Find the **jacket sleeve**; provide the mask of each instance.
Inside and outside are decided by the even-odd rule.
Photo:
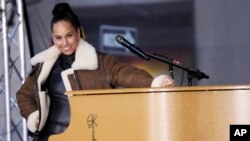
[[[111,57],[111,56],[103,54],[103,61],[104,65],[107,70],[111,83],[117,87],[125,87],[129,88],[136,87],[150,87],[153,80],[153,77],[147,72],[141,69],[140,69],[128,64],[120,62]]]
[[[20,114],[25,118],[27,119],[30,114],[38,109],[35,95],[35,87],[36,83],[34,75],[34,70],[26,77],[25,81],[21,86],[19,90],[17,91],[16,96],[18,106],[20,110]]]

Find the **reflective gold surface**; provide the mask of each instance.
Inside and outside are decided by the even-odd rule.
[[[69,96],[72,112],[72,117],[70,126],[64,133],[50,137],[49,141],[61,141],[63,140],[86,141],[96,140],[105,141],[181,141],[185,140],[192,141],[229,141],[229,128],[230,124],[250,124],[250,86],[208,86],[206,87],[187,87],[163,88],[116,89],[114,90],[92,90],[67,92]]]

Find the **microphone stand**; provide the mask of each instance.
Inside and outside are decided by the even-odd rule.
[[[173,80],[174,78],[173,67],[174,66],[170,64],[169,67],[169,71],[170,75],[172,78]]]
[[[208,77],[205,73],[202,72],[198,69],[194,69],[187,67],[183,65],[178,61],[174,59],[157,54],[156,53],[154,54],[153,55],[146,52],[144,52],[145,54],[151,58],[155,59],[162,62],[169,64],[170,66],[169,71],[170,69],[170,74],[172,77],[173,79],[173,66],[174,66],[183,70],[187,72],[188,78],[188,86],[192,86],[192,80],[193,78],[197,78],[197,80],[200,80],[204,78],[209,79],[209,75]]]
[[[188,85],[191,86],[192,86],[192,79],[194,78],[198,78],[196,79],[200,80],[204,78],[209,79],[209,76],[208,76],[204,73],[197,69],[192,69],[183,65],[178,61],[174,59],[157,54],[156,53],[154,54],[153,55],[143,51],[135,45],[130,43],[130,42],[126,40],[123,36],[119,35],[117,35],[115,39],[118,43],[126,47],[132,52],[144,59],[148,61],[152,58],[165,63],[169,64],[169,71],[172,78],[174,78],[173,73],[173,66],[174,66],[183,70],[187,72],[188,76]]]

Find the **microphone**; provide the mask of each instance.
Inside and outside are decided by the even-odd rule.
[[[146,60],[149,60],[150,59],[148,55],[141,50],[140,48],[136,47],[136,45],[132,44],[128,41],[122,36],[121,35],[117,35],[115,39],[117,42],[127,48],[132,52],[137,55]]]

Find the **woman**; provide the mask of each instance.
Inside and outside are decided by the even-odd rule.
[[[64,131],[68,127],[70,118],[70,111],[68,98],[64,93],[65,91],[95,89],[109,89],[117,87],[169,87],[174,85],[173,80],[165,74],[154,78],[151,75],[144,71],[117,61],[105,54],[96,51],[94,47],[84,40],[84,36],[81,27],[80,22],[67,3],[62,3],[55,6],[53,10],[53,18],[51,22],[51,28],[54,45],[46,50],[38,54],[31,59],[31,63],[35,66],[26,79],[25,82],[17,92],[17,100],[20,110],[22,116],[27,119],[27,126],[30,132],[34,133],[34,141],[48,140],[49,135],[60,133]]]

